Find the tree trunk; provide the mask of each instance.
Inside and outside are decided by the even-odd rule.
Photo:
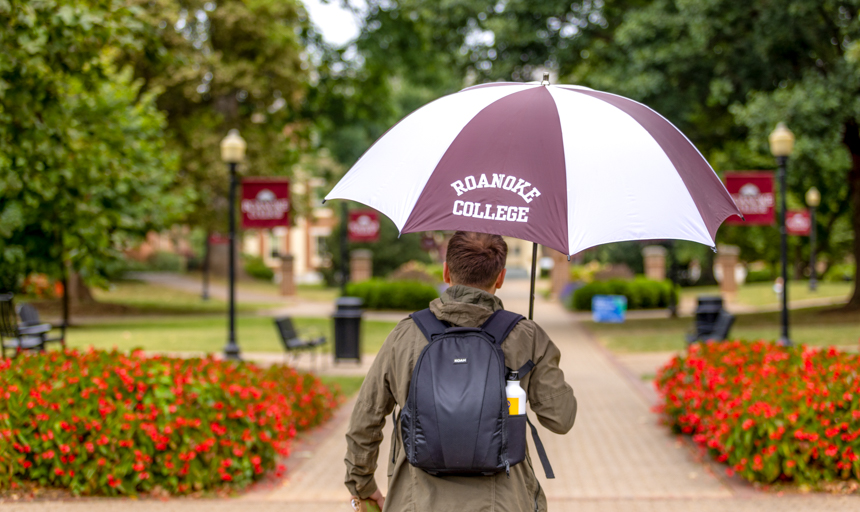
[[[798,244],[795,248],[793,280],[797,281],[802,280],[804,276],[803,272],[807,265],[807,263],[802,256],[802,250],[800,245]]]
[[[717,283],[714,273],[715,253],[709,249],[705,253],[704,262],[702,263],[701,276],[699,280],[696,284],[699,286],[716,285]]]
[[[64,263],[62,269],[62,285],[63,289],[62,302],[62,319],[63,325],[67,327],[70,326],[70,304],[69,281],[69,266]]]
[[[74,272],[70,274],[68,292],[71,305],[76,305],[96,302],[90,289],[83,281],[78,273]]]
[[[210,266],[211,248],[210,243],[210,239],[212,235],[211,231],[207,229],[205,237],[206,236],[204,247],[204,257],[202,267],[202,291],[201,296],[202,300],[209,300],[209,288]]]
[[[845,123],[844,142],[851,154],[852,166],[849,172],[849,183],[852,212],[851,214],[854,237],[853,245],[855,264],[854,292],[846,307],[850,309],[860,309],[860,289],[857,285],[860,274],[860,127],[855,120]]]

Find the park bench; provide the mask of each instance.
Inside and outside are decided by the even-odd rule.
[[[26,328],[42,327],[46,326],[50,329],[41,335],[43,344],[54,343],[59,343],[64,350],[66,346],[65,336],[66,332],[66,327],[64,323],[57,326],[42,322],[37,309],[30,304],[22,304],[17,307],[18,316],[20,320],[19,326]],[[51,331],[55,328],[59,329],[59,335],[51,335]]]
[[[290,316],[275,318],[274,322],[282,344],[285,350],[285,355],[296,358],[303,352],[308,352],[313,355],[313,363],[316,364],[316,353],[319,348],[325,345],[326,339],[324,336],[305,338],[300,337],[294,326]]]
[[[15,357],[25,351],[36,350],[43,351],[46,337],[53,327],[49,324],[23,325],[19,323],[13,300],[14,295],[10,293],[0,294],[0,346],[2,346],[2,357],[7,358],[7,351],[11,352],[11,357]]]

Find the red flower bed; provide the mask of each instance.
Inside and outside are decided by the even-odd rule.
[[[325,422],[340,399],[315,377],[284,366],[262,369],[250,364],[201,359],[148,358],[138,353],[69,350],[0,361],[0,489],[15,488],[25,481],[46,486],[66,488],[76,494],[130,495],[160,488],[175,495],[230,486],[243,486],[260,478],[264,472],[276,466],[277,457],[288,455],[291,440],[298,431]]]
[[[825,481],[860,478],[860,357],[833,349],[820,350],[802,346],[783,347],[769,342],[735,342],[693,344],[686,356],[678,356],[659,372],[655,383],[665,402],[661,408],[677,431],[688,434],[720,461],[729,464],[728,474],[736,472],[748,480],[767,483],[782,480],[813,484]]]

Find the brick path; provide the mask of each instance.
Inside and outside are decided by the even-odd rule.
[[[543,430],[541,434],[556,474],[556,480],[548,481],[537,471],[553,512],[670,511],[777,511],[860,510],[860,497],[788,494],[784,496],[757,491],[739,480],[723,477],[721,468],[698,461],[688,443],[672,436],[649,409],[653,399],[634,372],[597,345],[568,314],[555,304],[540,302],[535,317],[559,346],[563,355],[561,365],[578,398],[579,412],[574,429],[567,436],[558,436]],[[33,503],[1,503],[3,512],[112,512],[118,508],[128,512],[215,512],[247,509],[255,512],[346,511],[348,494],[342,484],[344,443],[343,437],[351,408],[347,403],[328,424],[297,445],[288,463],[290,477],[274,489],[253,491],[235,500],[191,500],[187,499],[126,501],[102,499]],[[527,282],[509,282],[499,293],[508,309],[527,313]],[[381,469],[377,473],[377,482],[385,488],[390,422],[380,452]],[[646,364],[654,365],[659,359],[653,359]]]

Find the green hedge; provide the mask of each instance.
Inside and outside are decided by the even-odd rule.
[[[830,282],[842,282],[853,281],[855,277],[855,267],[853,263],[842,263],[840,264],[832,265],[827,271],[824,277],[824,280]]]
[[[597,295],[622,295],[626,297],[628,302],[628,309],[647,309],[668,307],[672,299],[673,293],[676,304],[678,299],[677,289],[673,289],[671,281],[654,281],[640,276],[630,281],[620,280],[597,281],[586,285],[576,290],[567,304],[568,308],[583,311],[590,311],[593,297]]]
[[[770,282],[774,281],[776,276],[772,268],[768,267],[763,269],[757,270],[752,270],[748,271],[745,281],[745,283]]]
[[[266,265],[263,259],[257,256],[246,256],[243,257],[245,261],[244,268],[246,273],[253,278],[266,281],[272,281],[274,277],[274,271]]]
[[[175,253],[164,251],[158,251],[151,254],[147,259],[145,264],[146,270],[170,272],[181,272],[185,270],[185,264],[184,257]]]
[[[363,299],[365,308],[370,309],[418,310],[427,308],[430,302],[439,297],[436,288],[431,285],[417,281],[388,281],[380,279],[373,279],[366,281],[347,284],[346,295]]]

